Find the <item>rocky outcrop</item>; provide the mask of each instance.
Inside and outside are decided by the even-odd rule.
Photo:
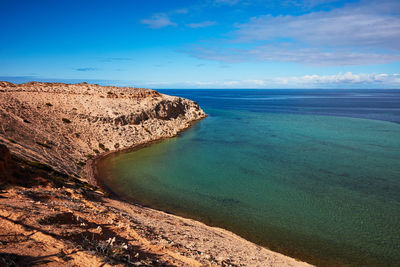
[[[14,84],[7,82],[0,82],[0,142],[7,145],[13,153],[28,160],[42,162],[65,174],[78,176],[87,160],[107,151],[132,147],[136,144],[173,136],[189,126],[193,122],[206,116],[202,109],[194,102],[186,99],[165,95],[153,90],[140,88],[105,86],[83,83],[78,84],[46,83],[31,82],[24,84]]]
[[[14,168],[14,164],[13,164],[10,152],[6,146],[1,144],[0,145],[0,182],[4,182],[7,183],[12,181],[13,179],[12,173]]]

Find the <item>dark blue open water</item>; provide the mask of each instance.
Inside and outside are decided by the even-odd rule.
[[[233,90],[216,90],[210,89],[188,90],[158,90],[166,94],[179,96],[196,101],[207,111],[213,109],[228,109],[274,113],[289,113],[319,115],[344,116],[358,118],[363,118],[390,121],[400,123],[400,90],[385,90],[381,89],[359,90],[333,90],[329,89],[297,90]]]
[[[108,158],[101,165],[104,182],[117,193],[146,205],[196,219],[228,229],[252,241],[288,255],[322,266],[400,266],[400,90],[160,90],[164,93],[196,100],[209,116],[177,138],[169,139],[142,149]]]

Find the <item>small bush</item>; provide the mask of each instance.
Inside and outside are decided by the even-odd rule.
[[[10,142],[14,144],[16,144],[16,141],[13,139],[8,139],[9,141]]]
[[[49,107],[54,106],[50,103],[46,103],[45,105]]]
[[[71,123],[71,121],[70,120],[66,118],[62,118],[62,121],[65,123]]]
[[[109,95],[112,95],[114,93],[110,91],[106,93]]]
[[[119,142],[118,144],[117,142],[115,145],[114,143],[114,148],[118,149],[120,146]]]
[[[100,149],[105,150],[106,150],[106,148],[104,144],[100,143],[98,145]]]
[[[77,165],[82,167],[85,166],[85,162],[81,161],[80,161],[76,163],[78,164]]]
[[[148,128],[144,127],[144,129],[147,133],[151,134],[150,130]]]
[[[97,154],[99,154],[101,152],[97,149],[93,149],[93,151]]]
[[[23,122],[28,123],[32,123],[26,119],[23,119]]]

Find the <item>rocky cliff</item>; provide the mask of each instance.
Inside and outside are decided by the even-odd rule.
[[[165,95],[149,89],[125,87],[103,86],[83,83],[79,84],[47,83],[32,82],[23,84],[15,84],[7,82],[0,82],[0,141],[8,146],[13,153],[26,159],[47,164],[57,171],[70,175],[78,176],[87,160],[103,152],[130,147],[138,143],[174,136],[180,131],[188,127],[190,123],[206,116],[202,109],[194,102],[186,99]]]

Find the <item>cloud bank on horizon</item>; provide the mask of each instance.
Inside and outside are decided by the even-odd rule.
[[[311,75],[284,77],[278,77],[255,80],[237,80],[211,81],[184,81],[184,83],[187,87],[194,88],[217,88],[230,88],[234,89],[249,88],[259,89],[266,88],[285,88],[296,89],[307,88],[311,89],[318,88],[324,88],[331,89],[338,88],[338,85],[346,84],[346,88],[351,89],[363,87],[364,88],[382,88],[382,85],[392,85],[394,88],[400,84],[400,74],[387,74],[383,73],[379,74],[354,74],[350,72],[345,73],[339,73],[335,75]],[[168,87],[175,88],[179,84],[174,84],[166,81],[162,82],[144,82],[143,83],[148,86]]]
[[[119,84],[163,88],[400,88],[400,2],[396,0],[291,0],[277,1],[247,0],[189,0],[184,2],[176,0],[121,1],[116,4],[101,0],[95,5],[89,1],[78,2],[38,0],[34,2],[26,0],[0,1],[0,8],[5,11],[0,19],[4,40],[0,46],[0,76],[16,81],[21,77],[34,77],[38,80],[90,80],[113,81]]]

